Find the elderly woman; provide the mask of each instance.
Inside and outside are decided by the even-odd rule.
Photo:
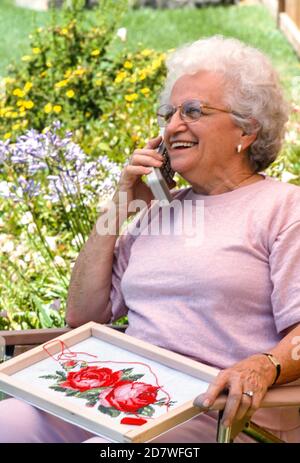
[[[206,392],[203,404],[209,408],[224,389],[229,392],[223,419],[224,426],[229,426],[235,418],[253,415],[253,421],[268,428],[290,442],[300,441],[300,418],[298,409],[257,410],[270,385],[292,382],[300,377],[300,363],[293,355],[295,337],[300,335],[300,189],[293,185],[279,182],[262,173],[276,158],[280,149],[287,117],[287,109],[276,74],[267,58],[260,52],[234,39],[226,39],[218,36],[195,42],[176,51],[168,60],[168,77],[162,98],[163,103],[158,112],[160,124],[165,127],[164,141],[168,150],[172,168],[191,185],[172,194],[183,206],[204,204],[203,238],[190,244],[185,230],[180,234],[142,234],[140,218],[146,216],[150,222],[153,194],[143,179],[153,168],[162,166],[162,156],[156,151],[161,137],[150,140],[145,148],[135,150],[128,165],[124,169],[113,201],[118,213],[115,222],[117,234],[100,234],[96,226],[80,254],[74,268],[69,292],[67,318],[69,325],[75,327],[91,320],[106,324],[128,313],[129,327],[126,333],[221,369],[219,374]],[[0,436],[2,440],[59,441],[88,439],[87,433],[10,398],[2,403],[0,409]],[[157,438],[154,442],[215,442],[216,414],[207,412]],[[130,201],[145,200],[148,205],[117,240],[118,231],[129,215]],[[16,418],[10,411],[18,408],[24,418],[13,438],[12,433]],[[236,441],[252,441],[248,437],[241,435]],[[170,221],[177,221],[175,213]],[[90,440],[101,442],[100,438]]]

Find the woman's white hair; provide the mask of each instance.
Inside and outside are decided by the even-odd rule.
[[[219,36],[212,36],[181,47],[171,54],[167,60],[168,73],[164,89],[161,96],[162,102],[169,101],[172,88],[177,79],[185,74],[193,74],[203,71],[217,72],[223,74],[225,85],[224,101],[219,103],[224,103],[241,116],[231,115],[236,125],[242,128],[245,133],[257,132],[257,137],[248,150],[248,154],[251,165],[256,172],[266,169],[276,158],[280,150],[284,136],[286,123],[288,119],[289,107],[284,98],[278,76],[269,59],[260,51],[243,43],[236,39]]]

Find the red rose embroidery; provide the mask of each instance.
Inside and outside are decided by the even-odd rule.
[[[69,372],[67,376],[67,380],[59,385],[60,386],[77,390],[81,392],[91,389],[96,388],[111,386],[120,381],[122,375],[122,371],[118,371],[114,372],[108,368],[90,367],[86,367],[76,372]]]
[[[113,387],[102,391],[99,396],[100,404],[105,407],[113,407],[121,411],[134,413],[141,408],[156,402],[159,388],[145,383],[139,382],[121,381]]]
[[[66,368],[72,368],[79,362],[71,360],[69,361],[67,361],[63,363],[63,367]]]

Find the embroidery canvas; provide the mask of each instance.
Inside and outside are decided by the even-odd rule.
[[[147,418],[152,417],[155,413],[155,407],[166,407],[166,412],[174,403],[165,389],[159,385],[157,376],[147,363],[137,362],[130,362],[131,368],[120,368],[124,363],[130,363],[108,360],[99,360],[81,361],[78,357],[97,356],[86,353],[78,353],[69,349],[62,343],[62,352],[57,357],[51,356],[55,362],[59,363],[60,367],[55,373],[40,376],[40,378],[51,381],[50,389],[62,393],[66,396],[82,399],[87,407],[97,407],[98,411],[108,415],[113,418],[118,418],[122,414],[121,424],[141,425],[147,422]],[[142,381],[148,371],[152,376],[152,383]],[[118,365],[120,369],[104,367],[100,365],[109,364]],[[69,356],[77,360],[63,360]],[[47,351],[47,345],[43,348]],[[145,370],[144,374],[139,372]]]

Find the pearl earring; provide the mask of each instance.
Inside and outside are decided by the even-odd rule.
[[[238,154],[239,153],[242,151],[242,144],[239,144],[236,149]]]

